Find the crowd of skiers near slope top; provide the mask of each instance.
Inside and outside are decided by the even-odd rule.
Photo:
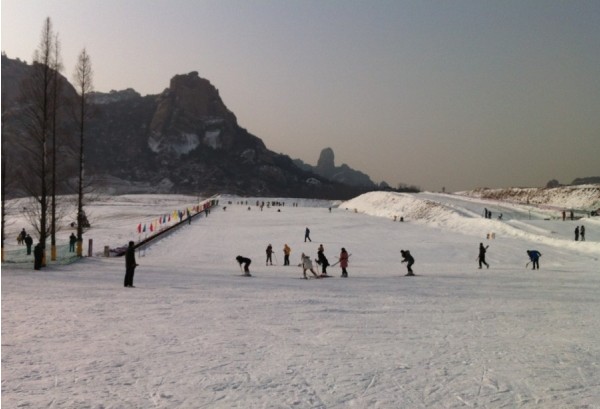
[[[311,258],[303,252],[301,255],[301,263],[298,265],[302,267],[304,278],[307,278],[307,271],[310,271],[316,278],[328,277],[327,268],[331,265],[324,253],[324,247],[321,243],[318,249],[316,262],[321,268],[321,272],[319,275],[315,270]],[[349,255],[346,249],[342,248],[340,253],[339,260],[334,265],[339,263],[342,270],[341,277],[348,277],[348,273],[347,271]],[[249,265],[251,264],[251,259],[238,255],[236,259],[243,271],[245,276],[251,276],[249,269]],[[266,265],[273,265],[273,246],[269,243],[266,249]],[[284,257],[284,265],[289,267],[290,263],[289,258],[292,250],[286,242],[283,249]],[[307,236],[310,230],[306,228]]]

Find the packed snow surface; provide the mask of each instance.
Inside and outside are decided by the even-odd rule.
[[[198,202],[196,197],[135,195],[104,197],[87,208],[92,225],[85,238],[94,240],[94,255],[68,265],[51,264],[41,271],[33,271],[30,264],[4,263],[2,267],[2,406],[11,408],[600,408],[600,222],[593,218],[563,221],[554,210],[451,195],[371,193],[340,204],[296,199],[268,199],[285,202],[285,206],[256,207],[256,199],[221,196],[219,206],[138,253],[133,289],[123,288],[124,258],[100,257],[104,246],[117,247],[141,238],[136,228],[164,214]],[[314,258],[321,243],[332,265],[344,246],[351,254],[347,279],[340,278],[339,265],[328,268],[332,278],[303,280],[299,262],[303,252]],[[406,265],[400,263],[400,249],[411,250],[416,277],[405,277]],[[528,248],[541,251],[540,270],[526,268]],[[9,237],[14,237],[24,225],[17,212],[9,215]],[[236,255],[251,257],[251,278],[242,277]],[[486,244],[489,269],[477,269],[478,244]],[[274,265],[265,266],[265,249],[271,243],[275,250]],[[573,241],[574,228],[586,226],[586,242]],[[291,266],[283,266],[283,247],[287,243],[292,249]],[[305,227],[311,230],[312,242],[304,242]],[[493,211],[493,219],[483,219],[484,208]],[[62,243],[71,232],[68,228],[60,233]],[[7,249],[14,252],[17,246],[9,239]]]

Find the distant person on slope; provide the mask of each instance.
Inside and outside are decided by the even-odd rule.
[[[478,259],[479,263],[479,269],[481,269],[483,264],[485,264],[487,269],[488,267],[489,269],[489,264],[487,263],[485,259],[486,255],[486,252],[489,246],[489,245],[484,247],[483,243],[481,243],[480,242]]]
[[[237,261],[241,267],[243,263],[243,265],[245,276],[251,276],[249,269],[249,265],[251,264],[251,259],[238,255],[236,258]]]
[[[312,241],[310,237],[310,231],[308,227],[306,227],[305,232],[304,242],[306,242],[308,239],[311,243]]]
[[[533,263],[532,271],[538,269],[539,271],[539,259],[542,255],[539,251],[535,250],[527,250],[527,253],[530,259],[530,262]]]
[[[412,271],[412,266],[415,262],[409,250],[401,250],[400,252],[403,258],[404,259],[400,262],[403,263],[407,262],[407,268],[408,272],[407,272],[406,276],[414,276],[413,269]]]
[[[349,256],[345,248],[342,248],[341,251],[339,258],[340,267],[342,268],[342,272],[341,277],[347,278],[348,276],[347,270],[346,270],[348,266],[348,262]]]
[[[290,266],[289,257],[291,252],[291,248],[287,245],[289,244],[285,244],[283,249],[284,255],[284,265],[288,266],[289,264]]]
[[[307,279],[306,270],[310,270],[314,276],[318,278],[319,277],[315,272],[313,268],[312,262],[309,256],[308,256],[303,253],[302,252],[301,259],[301,264],[303,269],[303,273],[304,279]]]
[[[270,243],[266,249],[266,265],[273,265],[272,261],[272,257],[273,249],[271,244]]]
[[[580,237],[581,241],[585,241],[585,227],[582,225],[580,228]]]
[[[579,227],[578,225],[575,229],[574,233],[575,235],[575,241],[578,241],[579,239],[580,229],[579,231]]]

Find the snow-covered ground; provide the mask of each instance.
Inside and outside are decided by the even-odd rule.
[[[220,206],[137,254],[136,289],[123,289],[124,259],[93,256],[69,265],[54,265],[35,273],[29,265],[6,263],[2,266],[2,406],[8,408],[456,408],[600,408],[600,221],[593,219],[558,221],[550,210],[452,195],[371,193],[333,207],[329,202],[283,199],[285,207],[256,208],[256,198],[221,197]],[[116,247],[140,238],[136,226],[198,201],[195,197],[131,195],[103,198],[88,208],[93,227],[85,236],[94,240],[95,255],[105,246]],[[332,264],[343,246],[351,253],[348,279],[341,279],[339,266],[329,268],[334,278],[303,280],[298,263],[302,251],[314,257],[321,242]],[[414,277],[405,277],[406,267],[400,263],[400,249],[409,249],[416,260]],[[253,278],[244,278],[234,258],[239,254],[251,257]],[[489,269],[478,270],[476,260],[480,241],[488,246]],[[541,251],[541,270],[526,269],[528,248]],[[16,235],[25,222],[11,213],[8,238]],[[276,250],[275,266],[265,266],[265,249],[270,242]],[[586,242],[573,241],[574,226],[586,226]],[[503,213],[503,221],[482,219],[484,208]],[[282,266],[284,243],[292,248],[291,266]],[[304,242],[304,228],[310,227],[313,242]],[[62,242],[71,232],[65,229],[60,235]],[[17,245],[8,241],[9,255]]]

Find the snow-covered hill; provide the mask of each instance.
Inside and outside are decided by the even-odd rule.
[[[35,273],[29,264],[2,263],[2,407],[119,408],[444,408],[596,408],[600,399],[600,328],[597,323],[600,312],[600,223],[594,218],[561,221],[550,209],[454,195],[373,193],[342,203],[277,198],[286,206],[256,206],[263,198],[220,197],[220,207],[136,254],[138,264],[132,289],[123,288],[124,262],[122,258],[87,257],[73,265],[54,265]],[[141,238],[136,227],[170,211],[197,203],[201,198],[186,196],[129,195],[104,197],[87,208],[93,226],[86,234],[98,250]],[[298,264],[301,252],[315,257],[319,243],[333,265],[342,246],[351,253],[348,279],[339,278],[339,265],[328,269],[333,278],[304,280]],[[406,266],[400,263],[400,249],[409,249],[416,260],[416,277],[404,277]],[[15,205],[9,215],[9,238],[25,225]],[[234,258],[239,254],[250,257],[253,278],[244,278]],[[480,241],[488,246],[489,269],[477,269],[477,251]],[[526,269],[528,248],[541,251],[541,270]],[[587,228],[586,242],[573,241],[573,228],[583,225]],[[275,248],[274,266],[265,266],[265,249],[269,243]],[[285,243],[292,248],[291,266],[282,266]],[[310,227],[313,242],[304,242],[304,228]],[[24,250],[10,240],[7,253]],[[484,207],[493,212],[493,220],[482,218]],[[59,238],[63,242],[70,232],[66,223]]]

